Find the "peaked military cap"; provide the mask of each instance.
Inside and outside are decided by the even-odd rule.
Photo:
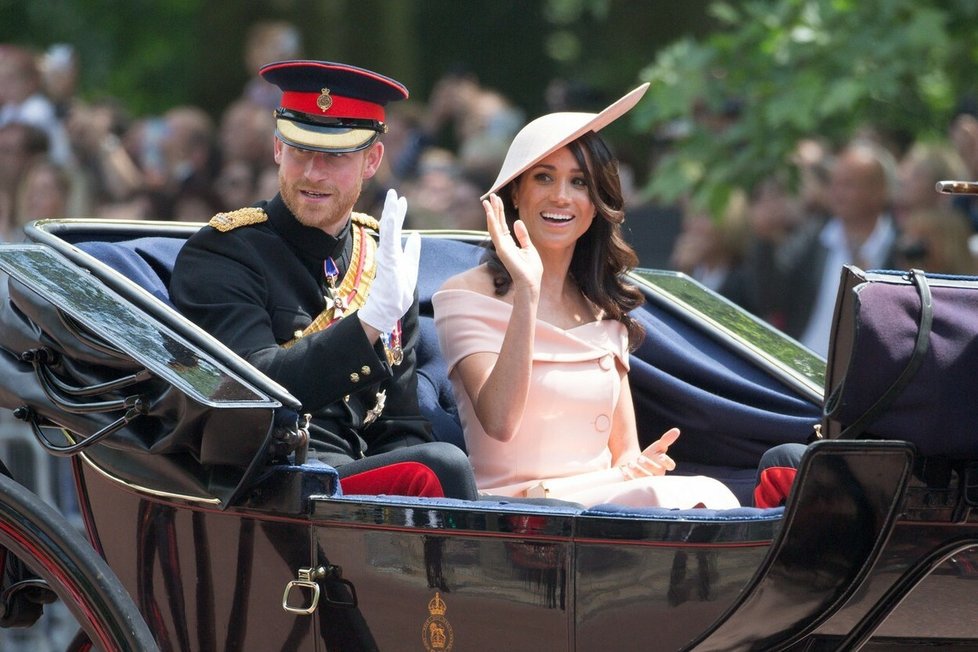
[[[367,148],[386,130],[384,106],[389,102],[406,99],[409,93],[404,85],[390,78],[368,70],[345,64],[322,61],[302,60],[291,60],[267,64],[258,71],[264,79],[279,87],[283,93],[280,106],[276,111],[276,135],[285,143],[299,148],[332,153],[354,152]]]

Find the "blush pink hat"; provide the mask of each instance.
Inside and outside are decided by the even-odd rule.
[[[644,83],[598,113],[568,112],[559,112],[544,115],[530,122],[519,131],[509,148],[497,178],[492,186],[480,199],[485,199],[492,193],[496,192],[534,164],[583,135],[592,131],[597,132],[634,107],[646,92],[650,84]]]

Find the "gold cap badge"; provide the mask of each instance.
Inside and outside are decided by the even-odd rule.
[[[330,90],[327,88],[322,88],[320,96],[317,99],[317,105],[324,113],[329,110],[333,103],[333,99],[330,95]]]

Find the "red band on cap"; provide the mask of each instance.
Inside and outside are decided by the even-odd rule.
[[[385,117],[385,111],[381,105],[371,102],[342,96],[330,95],[332,103],[326,111],[321,110],[318,101],[322,94],[318,93],[289,91],[283,93],[281,104],[282,108],[312,115],[327,116],[343,118],[370,119],[383,122]]]

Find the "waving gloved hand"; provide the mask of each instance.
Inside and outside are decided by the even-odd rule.
[[[411,233],[402,249],[401,232],[407,209],[407,200],[398,196],[392,188],[387,194],[380,222],[380,233],[377,254],[377,271],[365,304],[359,311],[359,318],[366,325],[384,333],[392,332],[397,322],[409,309],[413,301],[417,281],[421,243],[419,233]]]

